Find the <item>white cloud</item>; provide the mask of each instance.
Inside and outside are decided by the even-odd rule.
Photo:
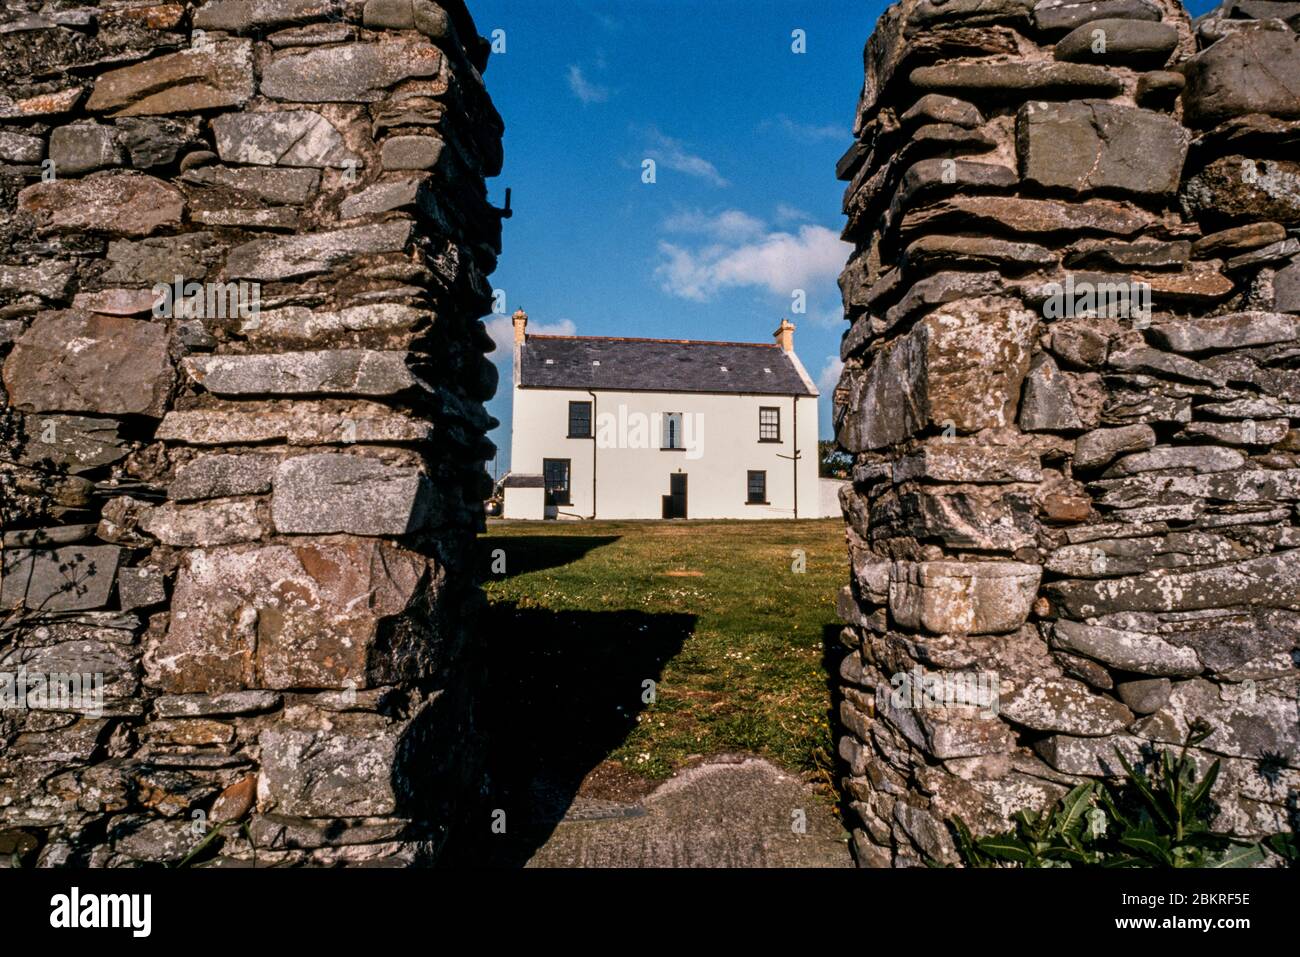
[[[819,392],[823,395],[827,395],[833,392],[839,381],[844,365],[840,358],[836,355],[828,356],[816,380]]]
[[[610,90],[588,80],[584,75],[581,68],[575,64],[571,64],[568,68],[567,78],[571,90],[576,97],[585,104],[606,102],[610,96]]]
[[[846,142],[852,139],[851,131],[837,124],[812,124],[799,122],[784,114],[779,114],[774,121],[768,120],[760,124],[760,129],[767,129],[774,126],[793,138],[806,141],[831,140],[842,140]]]
[[[717,240],[736,242],[759,236],[765,231],[764,221],[740,210],[729,209],[709,215],[698,209],[680,210],[664,220],[663,227],[666,231],[682,233],[707,235]]]
[[[782,202],[777,204],[775,211],[775,217],[778,222],[787,223],[810,221],[812,217],[802,209],[786,203]]]
[[[659,165],[671,170],[706,180],[718,187],[725,187],[730,184],[718,171],[714,164],[700,156],[690,153],[682,142],[663,134],[656,129],[651,128],[645,132],[647,144],[644,155],[654,161]]]
[[[513,324],[509,315],[494,315],[484,323],[497,349],[489,355],[494,363],[509,365],[513,362],[513,343],[514,339]],[[558,335],[569,336],[576,335],[576,326],[571,319],[562,319],[552,323],[544,323],[530,320],[527,327],[528,334],[545,335]]]
[[[717,242],[694,249],[665,241],[660,242],[659,249],[663,259],[654,271],[663,291],[675,296],[696,301],[707,301],[721,289],[747,286],[762,288],[776,295],[788,297],[797,289],[809,290],[814,284],[838,276],[851,249],[834,231],[820,225],[804,224],[795,232],[773,231],[731,242]]]
[[[834,304],[824,307],[811,305],[805,317],[811,323],[819,327],[840,331],[845,328],[845,318],[842,304],[837,300]]]

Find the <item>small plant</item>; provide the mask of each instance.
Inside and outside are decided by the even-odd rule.
[[[1196,719],[1176,756],[1171,750],[1160,750],[1150,772],[1136,770],[1116,748],[1127,778],[1114,794],[1103,781],[1080,784],[1043,812],[1017,811],[1014,830],[976,839],[963,820],[955,816],[951,823],[960,855],[966,866],[1223,868],[1252,866],[1266,860],[1265,845],[1293,865],[1297,858],[1296,834],[1272,834],[1263,844],[1246,842],[1210,829],[1213,806],[1209,798],[1221,765],[1217,759],[1201,780],[1187,749],[1207,738],[1214,728],[1203,719]]]

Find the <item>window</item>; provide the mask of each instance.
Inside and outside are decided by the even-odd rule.
[[[768,504],[766,492],[766,471],[749,470],[747,474],[747,504]]]
[[[568,405],[568,438],[591,438],[591,420],[592,402],[570,401]]]
[[[567,506],[571,504],[570,493],[570,469],[571,459],[543,459],[543,473],[545,492],[545,504],[549,506]]]
[[[776,407],[759,407],[759,442],[780,442],[780,409]]]
[[[677,450],[684,449],[682,434],[682,413],[664,413],[663,418],[663,431],[661,449],[666,450]]]

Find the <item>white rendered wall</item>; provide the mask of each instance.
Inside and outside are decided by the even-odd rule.
[[[670,492],[670,473],[681,471],[687,475],[687,518],[794,518],[795,463],[789,458],[795,450],[795,397],[683,393],[597,392],[592,416],[603,443],[596,450],[596,509],[593,514],[593,439],[568,439],[568,402],[594,400],[585,390],[530,389],[514,386],[511,472],[542,474],[544,457],[571,460],[571,506],[560,508],[558,518],[661,519],[662,497]],[[798,397],[798,517],[815,518],[822,512],[817,471],[818,402],[815,396]],[[683,436],[692,447],[684,451],[662,451],[658,413],[683,412]],[[537,498],[506,489],[504,517],[532,519],[545,517]],[[780,407],[780,442],[759,442],[759,407]],[[746,505],[747,470],[764,470],[767,474],[767,505]],[[635,430],[638,418],[649,425],[648,435]],[[651,447],[633,447],[645,437]]]

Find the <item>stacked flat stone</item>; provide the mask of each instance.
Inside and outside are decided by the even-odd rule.
[[[885,11],[865,49],[866,78],[851,147],[837,168],[847,187],[844,236],[856,249],[840,279],[848,323],[835,417],[839,445],[854,455],[853,483],[842,495],[853,574],[842,592],[841,753],[857,858],[866,867],[957,861],[948,822],[957,815],[982,835],[1005,829],[1015,810],[1044,808],[1076,783],[1121,774],[1115,748],[1140,762],[1156,747],[1177,746],[1198,717],[1215,728],[1193,752],[1202,768],[1220,758],[1217,827],[1248,838],[1294,827],[1300,772],[1297,669],[1300,656],[1300,176],[1300,5],[1263,0],[1236,0],[1193,25],[1174,0],[905,0]],[[1062,313],[1059,293],[1085,283],[1144,284],[1153,308]],[[920,693],[974,672],[994,676],[994,700],[954,694],[943,708]]]
[[[482,744],[473,706],[482,668],[467,635],[481,596],[468,563],[489,485],[486,401],[497,387],[484,324],[502,227],[483,180],[500,172],[502,124],[481,81],[489,50],[460,0],[213,0],[203,3],[103,2],[96,6],[10,0],[0,22],[0,500],[3,543],[0,673],[103,673],[103,713],[21,708],[0,713],[0,844],[29,863],[109,866],[180,861],[218,825],[221,863],[421,863],[434,861],[482,778]],[[178,281],[257,291],[256,310],[159,310],[160,286]]]

